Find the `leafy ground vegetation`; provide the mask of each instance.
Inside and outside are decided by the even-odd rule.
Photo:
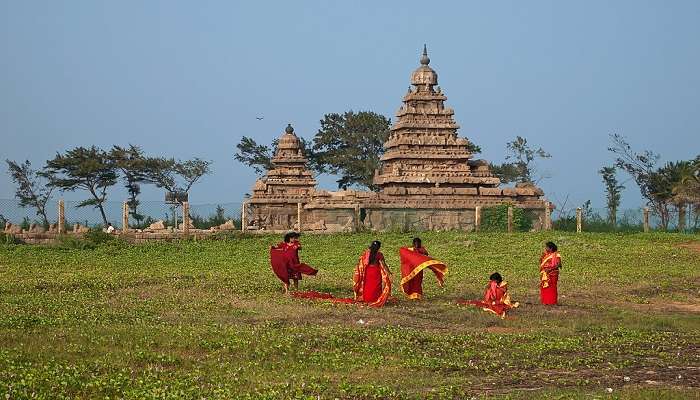
[[[700,246],[696,236],[669,234],[496,234],[447,233],[422,233],[427,248],[450,267],[445,289],[438,288],[433,277],[425,275],[426,299],[415,303],[404,299],[395,288],[396,299],[380,310],[284,297],[268,265],[267,247],[279,239],[272,236],[252,236],[221,240],[132,246],[115,240],[81,248],[0,245],[0,399],[29,398],[324,398],[461,399],[465,398],[622,399],[700,398]],[[320,269],[319,276],[303,280],[301,287],[350,297],[350,279],[357,256],[375,236],[366,233],[350,235],[304,235],[302,258]],[[504,321],[480,310],[456,306],[456,299],[480,297],[489,274],[498,270],[509,282],[513,298],[523,304]],[[562,251],[564,263],[560,284],[560,306],[548,308],[538,305],[538,256],[545,240],[554,240]],[[410,243],[409,234],[379,234],[386,258],[398,278],[398,246]]]

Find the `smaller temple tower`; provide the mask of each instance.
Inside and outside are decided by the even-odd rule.
[[[307,167],[307,160],[304,155],[299,138],[295,134],[292,125],[288,124],[283,134],[279,137],[276,151],[272,160],[274,167],[263,177],[255,182],[252,196],[248,202],[252,208],[254,218],[252,226],[266,227],[276,229],[293,229],[298,222],[298,204],[308,202],[314,192],[316,184],[313,174]]]

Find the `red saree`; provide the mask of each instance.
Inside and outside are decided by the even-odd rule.
[[[428,256],[427,250],[423,247],[417,248],[407,247],[402,247],[399,251],[402,277],[401,282],[401,290],[411,299],[418,299],[422,298],[422,293],[423,270],[426,268],[432,270],[436,277],[440,286],[443,286],[444,281],[444,277],[447,273],[447,268],[445,264]]]
[[[482,308],[484,311],[491,312],[503,318],[506,316],[506,312],[513,308],[517,308],[520,304],[517,302],[512,302],[507,290],[507,282],[504,281],[499,284],[495,281],[491,280],[485,292],[483,301],[479,300],[475,300],[459,301],[458,304],[471,305]]]
[[[353,281],[353,289],[355,296],[355,301],[362,301],[373,307],[382,307],[390,296],[391,290],[391,281],[388,269],[384,261],[384,258],[381,252],[377,252],[377,260],[374,264],[369,264],[369,259],[370,251],[366,250],[360,258],[354,272]]]
[[[299,262],[298,250],[301,248],[297,243],[285,243],[283,242],[270,248],[270,260],[272,269],[275,274],[283,283],[288,284],[290,279],[298,280],[302,280],[302,274],[314,276],[318,271],[306,264]]]
[[[561,258],[559,252],[545,252],[540,259],[540,287],[541,303],[544,305],[556,305],[558,296],[557,287],[559,272],[561,265]]]

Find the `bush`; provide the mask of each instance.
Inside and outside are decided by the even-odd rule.
[[[7,234],[1,231],[0,232],[0,245],[5,245],[18,244],[19,242],[15,236],[11,234]]]
[[[513,207],[513,226],[515,231],[531,231],[533,223],[532,222],[533,218],[532,214],[520,208],[514,207],[509,204],[503,204],[493,207],[484,208],[482,221],[480,229],[484,231],[507,231],[508,211],[508,207]]]
[[[81,237],[79,237],[72,235],[63,235],[59,237],[59,242],[58,247],[66,249],[79,249],[83,250],[88,249],[93,249],[104,244],[115,240],[115,237],[105,232],[98,228],[92,228]]]

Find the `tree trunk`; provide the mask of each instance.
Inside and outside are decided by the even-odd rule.
[[[686,211],[687,207],[686,204],[681,204],[677,206],[678,210],[678,231],[680,232],[684,232],[686,228]]]
[[[101,201],[97,206],[99,208],[101,215],[103,219],[104,226],[107,226],[108,222],[106,216],[102,203]]]

